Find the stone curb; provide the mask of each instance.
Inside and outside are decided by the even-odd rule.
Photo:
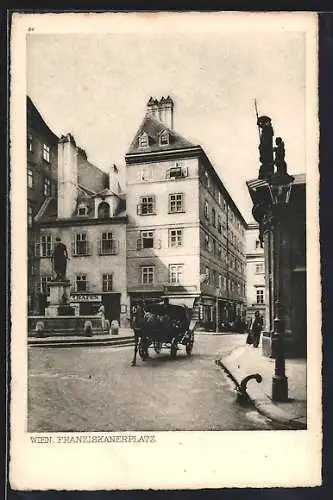
[[[76,339],[70,338],[62,339],[51,337],[47,338],[33,339],[34,341],[28,340],[28,347],[73,347],[80,346],[85,347],[96,346],[94,347],[103,346],[115,347],[122,346],[128,346],[133,345],[134,341],[134,337],[132,336],[117,338],[118,337],[97,338],[98,339],[84,337],[81,339]]]
[[[277,407],[262,390],[263,399],[260,399],[253,395],[253,392],[249,387],[246,392],[249,401],[257,410],[261,414],[274,422],[281,424],[290,430],[307,430],[306,418],[302,417],[298,418],[292,417],[285,411]],[[242,383],[234,375],[225,360],[219,359],[220,363],[227,374],[233,381],[235,384],[235,380],[238,384]]]

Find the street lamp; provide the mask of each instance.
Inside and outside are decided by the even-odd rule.
[[[264,128],[261,133],[261,142],[259,148],[261,155],[260,159],[262,163],[259,173],[259,179],[247,182],[248,189],[254,206],[252,212],[255,219],[259,224],[259,234],[261,243],[266,232],[271,232],[273,236],[274,254],[273,276],[274,290],[274,311],[273,330],[271,338],[272,344],[272,354],[275,359],[275,368],[272,380],[272,401],[283,402],[288,401],[288,380],[285,373],[285,361],[284,342],[285,326],[283,317],[282,284],[281,248],[283,244],[283,227],[294,178],[287,173],[287,166],[284,160],[284,145],[281,138],[276,138],[277,149],[272,147],[273,128],[268,133],[268,141]],[[272,162],[273,150],[275,154],[275,158]],[[272,149],[270,153],[270,144]]]

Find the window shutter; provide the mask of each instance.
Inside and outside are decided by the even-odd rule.
[[[76,242],[75,240],[71,243],[71,247],[72,255],[76,255]]]
[[[35,255],[36,257],[40,257],[41,256],[40,243],[35,243]]]
[[[155,246],[154,244],[155,249],[161,249],[161,240],[159,239],[158,238],[155,242]]]
[[[137,250],[142,250],[142,241],[143,240],[139,239],[137,241]]]
[[[142,204],[140,203],[141,204],[137,204],[137,215],[142,215]]]
[[[188,167],[182,167],[181,169],[182,173],[182,177],[187,177],[188,175]]]

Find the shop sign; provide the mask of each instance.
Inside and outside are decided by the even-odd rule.
[[[102,301],[102,297],[101,295],[81,294],[81,295],[70,296],[70,302],[100,302]]]

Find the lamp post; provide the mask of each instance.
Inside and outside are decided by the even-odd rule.
[[[254,205],[252,212],[255,219],[259,224],[259,234],[261,243],[265,233],[271,233],[273,237],[274,252],[273,273],[274,295],[274,309],[273,330],[271,334],[272,348],[272,354],[275,359],[275,368],[272,380],[272,400],[278,402],[284,402],[288,400],[288,379],[285,373],[284,335],[285,331],[282,286],[282,279],[283,264],[281,256],[284,241],[283,231],[284,223],[294,178],[287,173],[287,166],[284,160],[284,144],[281,138],[276,139],[277,148],[274,148],[275,156],[274,161],[272,143],[273,131],[269,117],[264,117],[270,128],[266,134],[264,127],[261,133],[261,141],[259,145],[261,165],[258,179],[246,183]],[[262,118],[258,118],[259,125]]]

